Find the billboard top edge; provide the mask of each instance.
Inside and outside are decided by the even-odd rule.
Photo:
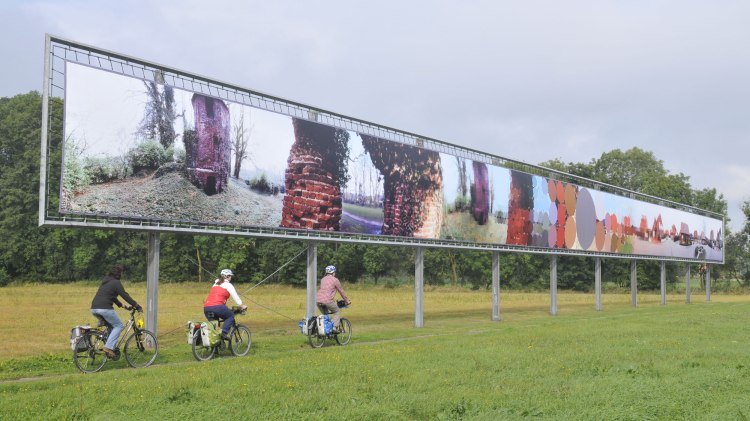
[[[224,87],[249,93],[276,101],[280,101],[316,112],[320,112],[389,132],[399,133],[415,139],[419,139],[466,152],[477,154],[490,160],[498,159],[507,164],[519,165],[537,172],[528,171],[532,174],[550,178],[550,174],[564,177],[570,180],[583,182],[584,186],[601,191],[601,187],[611,188],[624,197],[648,199],[647,202],[663,205],[669,205],[674,208],[709,216],[715,217],[725,223],[724,215],[716,212],[635,191],[607,183],[594,180],[534,164],[501,156],[459,145],[422,135],[339,113],[269,94],[205,76],[108,50],[49,34],[45,34],[47,44],[55,43],[135,63],[210,83],[218,84]]]

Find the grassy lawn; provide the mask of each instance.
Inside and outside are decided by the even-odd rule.
[[[382,222],[383,218],[383,208],[377,207],[362,206],[351,203],[344,203],[343,206],[346,211],[352,214],[369,220],[378,221]]]
[[[485,243],[505,243],[507,234],[507,225],[497,223],[495,219],[491,217],[485,225],[478,225],[469,212],[446,212],[444,215],[444,221],[441,233],[441,238],[464,240],[468,240]]]
[[[714,294],[710,303],[695,292],[688,306],[683,295],[669,295],[667,306],[660,306],[658,294],[639,293],[639,308],[630,308],[630,294],[604,294],[602,312],[595,312],[592,294],[559,293],[557,316],[549,316],[549,294],[542,293],[501,292],[502,323],[491,322],[491,292],[425,287],[425,328],[413,329],[413,288],[347,287],[355,305],[345,313],[353,322],[354,334],[351,345],[312,350],[295,326],[304,313],[304,289],[273,286],[254,289],[249,298],[295,320],[290,320],[249,303],[251,311],[243,320],[253,329],[253,352],[243,359],[225,356],[203,364],[193,360],[182,327],[187,320],[198,320],[206,284],[161,284],[159,307],[160,355],[155,366],[138,370],[127,368],[123,361],[107,364],[102,372],[91,375],[78,374],[69,357],[68,329],[77,323],[92,321],[87,309],[96,286],[84,283],[71,285],[31,285],[0,288],[0,414],[0,418],[88,419],[167,418],[212,414],[245,418],[296,419],[300,418],[409,419],[517,419],[529,417],[560,419],[746,419],[750,416],[750,297]],[[126,285],[136,299],[145,302],[145,284]]]

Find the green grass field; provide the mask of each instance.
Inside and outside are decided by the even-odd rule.
[[[347,286],[355,305],[345,313],[354,325],[352,344],[312,350],[295,326],[304,313],[304,289],[274,286],[253,289],[250,298],[294,319],[290,320],[250,304],[251,312],[242,319],[253,329],[253,352],[243,359],[225,356],[203,364],[193,360],[182,326],[189,319],[198,320],[206,284],[161,284],[159,317],[160,355],[155,366],[138,370],[128,368],[124,361],[107,364],[102,372],[87,376],[77,372],[69,357],[68,329],[78,323],[92,321],[87,309],[96,286],[82,283],[70,285],[29,285],[0,288],[0,419],[156,419],[204,416],[263,419],[519,419],[531,417],[553,419],[747,419],[750,415],[750,296],[714,295],[711,303],[696,292],[687,306],[684,295],[669,295],[667,306],[659,306],[659,295],[640,293],[638,309],[630,308],[628,294],[604,294],[604,311],[596,312],[591,294],[559,293],[557,316],[549,316],[549,294],[502,292],[502,323],[491,322],[490,292],[425,287],[425,328],[413,328],[413,289]],[[145,302],[144,284],[126,285],[136,299]]]

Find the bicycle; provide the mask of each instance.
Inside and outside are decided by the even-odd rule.
[[[321,333],[318,328],[317,317],[313,316],[308,321],[307,333],[310,346],[314,348],[318,348],[322,347],[326,339],[334,339],[338,345],[346,345],[351,341],[352,331],[351,323],[347,318],[341,317],[339,321],[339,325],[329,333]],[[344,300],[340,300],[336,303],[341,310],[349,307]],[[330,311],[326,311],[325,314],[334,314]]]
[[[195,358],[199,361],[207,361],[213,358],[220,352],[229,349],[234,356],[243,356],[247,355],[251,347],[251,334],[250,329],[246,326],[235,322],[228,335],[228,340],[221,337],[214,345],[204,343],[200,328],[193,333],[192,347],[192,351]],[[216,329],[220,329],[225,319],[218,317],[210,311],[207,316],[208,322],[217,321]],[[237,315],[242,315],[246,314],[246,310],[236,306],[231,308],[232,312]]]
[[[158,343],[154,334],[143,328],[143,320],[141,316],[136,320],[135,313],[140,311],[133,307],[125,307],[130,313],[130,319],[126,324],[117,342],[114,350],[115,354],[113,361],[118,361],[120,357],[120,349],[124,341],[123,353],[128,364],[134,368],[142,368],[151,365],[158,355]],[[73,360],[78,369],[85,373],[92,373],[100,371],[109,359],[103,349],[111,331],[111,325],[102,319],[100,319],[97,327],[83,334],[76,340],[73,355]],[[133,332],[128,336],[132,328]]]

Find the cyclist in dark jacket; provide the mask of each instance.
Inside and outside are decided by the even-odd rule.
[[[134,307],[139,311],[143,311],[141,307],[125,290],[120,280],[125,266],[117,264],[113,266],[103,280],[97,292],[92,301],[91,308],[91,313],[99,319],[104,321],[111,325],[111,331],[104,348],[104,353],[109,357],[115,357],[114,349],[120,334],[124,326],[120,318],[113,308],[113,303],[120,307],[124,305],[119,301],[118,296],[122,297],[125,301]]]

